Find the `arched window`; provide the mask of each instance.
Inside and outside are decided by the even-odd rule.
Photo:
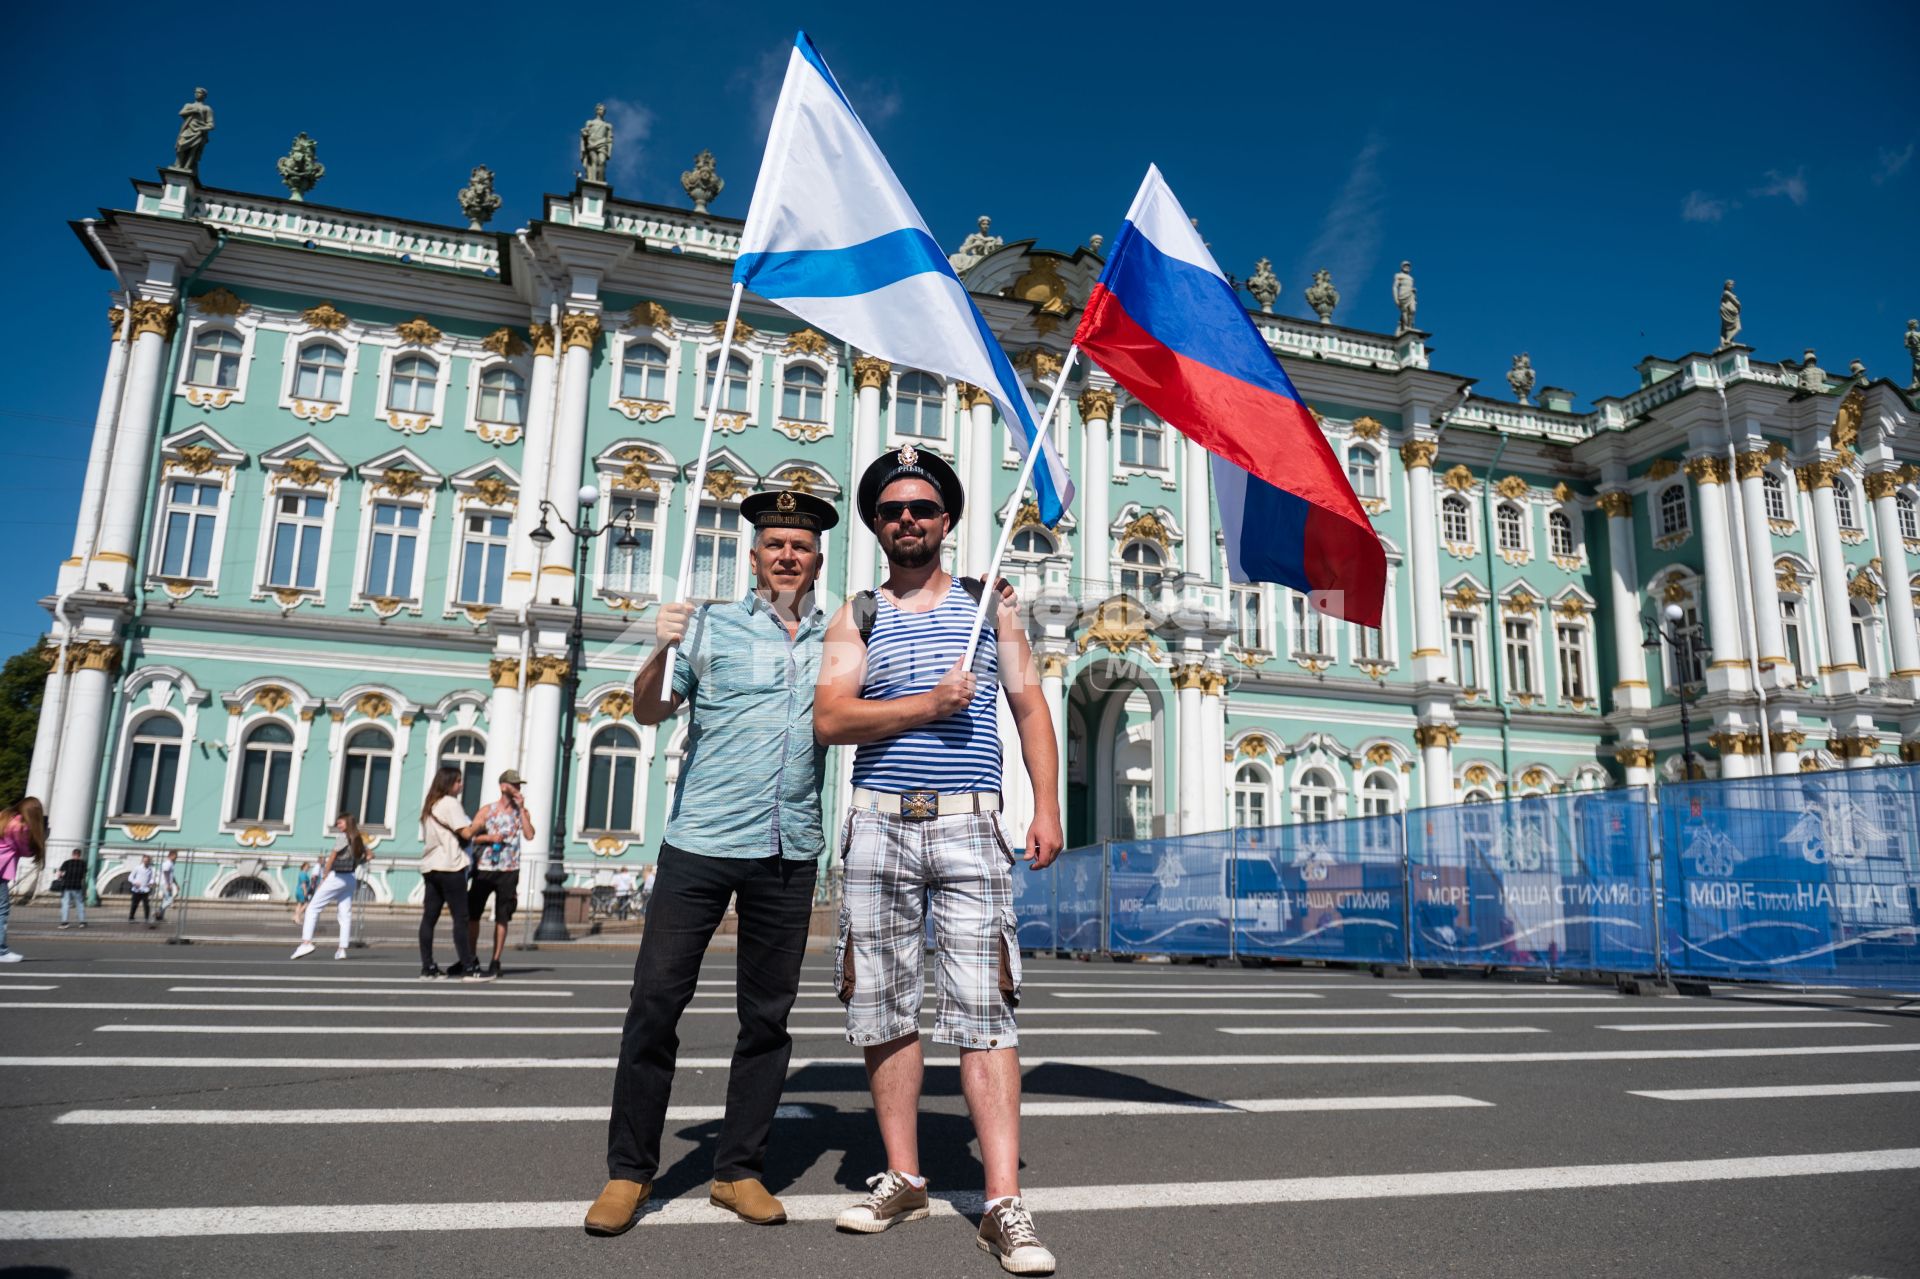
[[[1120,463],[1125,466],[1159,470],[1165,468],[1164,427],[1161,421],[1151,410],[1138,403],[1131,403],[1119,414]]]
[[[1763,472],[1763,491],[1766,517],[1771,521],[1785,523],[1789,521],[1787,494],[1786,486],[1780,474],[1770,469]]]
[[[1058,553],[1058,546],[1052,534],[1042,527],[1029,526],[1014,534],[1011,543],[1011,549],[1014,554],[1040,558],[1050,557]]]
[[[236,389],[244,344],[238,336],[224,329],[208,328],[201,330],[194,340],[189,366],[188,381],[194,385],[222,389]]]
[[[1441,501],[1441,518],[1443,539],[1451,545],[1460,546],[1471,545],[1472,539],[1471,524],[1468,505],[1465,499],[1458,495],[1449,495]]]
[[[1666,537],[1682,535],[1688,532],[1690,526],[1688,505],[1684,486],[1676,483],[1668,486],[1661,491],[1658,498],[1659,536]]]
[[[486,743],[478,733],[464,731],[445,737],[440,746],[439,766],[451,766],[460,770],[464,781],[463,800],[470,807],[475,806],[484,784]]]
[[[626,344],[622,362],[620,394],[622,398],[661,402],[668,400],[669,353],[651,342],[636,341]]]
[[[1122,547],[1119,574],[1119,588],[1121,592],[1147,601],[1156,600],[1162,588],[1165,557],[1157,545],[1143,540],[1133,540]]]
[[[434,361],[424,356],[410,355],[396,359],[390,377],[388,405],[389,410],[410,413],[431,414],[434,409],[438,367]]]
[[[249,730],[241,749],[241,768],[234,821],[284,826],[287,819],[287,804],[292,761],[293,733],[289,727],[277,721],[265,720]]]
[[[1550,552],[1553,556],[1565,559],[1576,555],[1572,521],[1564,511],[1555,510],[1549,513],[1547,521],[1550,541]]]
[[[626,834],[636,833],[636,800],[639,789],[640,742],[636,733],[625,727],[616,725],[603,729],[594,737],[590,751],[584,828],[587,832]]]
[[[825,376],[821,371],[809,365],[795,363],[786,367],[783,383],[781,416],[787,419],[819,423],[825,419]]]
[[[526,385],[524,379],[515,371],[504,366],[495,366],[483,372],[480,383],[480,392],[476,412],[477,420],[504,425],[524,425],[525,419]]]
[[[120,817],[171,819],[181,754],[182,730],[179,721],[170,715],[156,714],[140,719],[132,733],[119,811]]]
[[[1836,478],[1832,487],[1837,527],[1847,531],[1858,531],[1860,527],[1858,516],[1858,507],[1852,485],[1844,479]]]
[[[1376,771],[1368,775],[1363,782],[1360,800],[1361,815],[1371,817],[1391,815],[1398,810],[1398,789],[1393,780],[1387,773]]]
[[[727,372],[722,385],[719,408],[723,412],[743,413],[748,411],[748,400],[751,372],[749,361],[741,355],[731,354],[728,359]],[[703,388],[703,400],[711,394],[712,379],[717,372],[719,355],[717,351],[708,357],[705,367],[706,384]]]
[[[1507,553],[1520,553],[1525,551],[1524,521],[1521,509],[1516,503],[1502,501],[1497,508],[1495,518],[1498,550]]]
[[[1906,540],[1920,540],[1920,514],[1916,514],[1916,506],[1913,498],[1909,494],[1901,493],[1896,495],[1896,508],[1900,533],[1901,537]]]
[[[341,349],[326,341],[310,341],[300,349],[296,365],[294,395],[302,400],[337,403],[342,399],[345,366],[345,356]]]
[[[893,403],[893,428],[896,434],[927,438],[940,438],[943,434],[944,390],[939,380],[923,372],[911,371],[901,375],[897,383]]]
[[[1362,499],[1380,497],[1379,455],[1371,446],[1355,445],[1349,448],[1347,459],[1347,471],[1350,483],[1356,495]]]
[[[369,725],[357,729],[348,737],[342,767],[339,803],[336,811],[351,814],[364,827],[384,830],[387,826],[389,790],[394,764],[392,737],[383,729]]]
[[[1267,774],[1260,765],[1249,762],[1241,764],[1235,771],[1233,782],[1233,823],[1236,828],[1253,829],[1268,825],[1268,802],[1269,788]]]
[[[1297,819],[1302,822],[1313,823],[1331,821],[1334,815],[1334,781],[1328,773],[1321,769],[1307,769],[1297,779],[1295,788]]]
[[[262,879],[256,876],[239,876],[225,883],[220,892],[220,898],[224,900],[245,901],[271,901],[272,894],[268,884]]]

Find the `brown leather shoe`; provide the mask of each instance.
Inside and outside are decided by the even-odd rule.
[[[710,1190],[710,1203],[734,1213],[744,1220],[754,1224],[768,1225],[785,1223],[788,1218],[780,1201],[768,1192],[759,1180],[749,1178],[734,1181],[714,1180]]]
[[[617,1179],[610,1179],[586,1214],[584,1228],[588,1234],[599,1236],[616,1236],[624,1233],[634,1225],[641,1209],[650,1197],[652,1183]]]

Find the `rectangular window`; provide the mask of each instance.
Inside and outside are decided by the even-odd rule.
[[[608,534],[602,586],[603,591],[621,594],[650,594],[653,590],[653,571],[657,499],[650,497],[623,497],[613,499],[610,514],[616,531]],[[635,546],[623,547],[618,544],[628,526],[629,514]]]
[[[700,508],[695,541],[693,580],[689,597],[696,600],[717,601],[732,600],[736,596],[740,550],[739,515],[737,509],[718,507],[707,503]]]
[[[400,503],[380,502],[373,507],[373,524],[364,594],[369,597],[411,599],[413,594],[414,569],[422,512],[420,507]]]
[[[1322,657],[1331,655],[1327,621],[1324,615],[1311,607],[1307,596],[1295,592],[1290,597],[1290,616],[1292,635],[1292,654],[1299,656]]]
[[[1782,627],[1786,648],[1786,656],[1791,664],[1796,680],[1807,677],[1811,673],[1804,656],[1801,601],[1795,598],[1783,598],[1780,602]]]
[[[1243,650],[1263,650],[1267,648],[1264,635],[1262,596],[1258,587],[1234,587],[1232,591],[1235,625],[1236,644]]]
[[[1469,614],[1452,614],[1449,620],[1449,630],[1453,677],[1456,683],[1465,690],[1478,688],[1478,618]]]
[[[240,782],[236,820],[269,823],[284,823],[290,778],[291,754],[288,750],[249,750],[244,753]]]
[[[1385,661],[1384,628],[1356,626],[1353,629],[1353,653],[1356,661],[1381,662]]]
[[[267,587],[309,590],[317,588],[321,541],[324,530],[326,499],[323,495],[300,493],[282,493],[276,497],[273,535],[270,548]]]
[[[217,482],[169,481],[162,521],[163,537],[160,568],[160,576],[205,581],[211,580],[211,556],[216,526],[220,486]]]
[[[1532,623],[1523,620],[1509,619],[1503,622],[1503,633],[1506,656],[1507,693],[1531,695],[1537,691],[1534,685],[1532,653]]]
[[[1152,469],[1160,469],[1164,467],[1161,432],[1156,429],[1123,424],[1120,429],[1120,456],[1123,465]]]
[[[1153,808],[1151,782],[1121,779],[1117,785],[1118,815],[1115,835],[1124,839],[1143,839],[1152,837]]]
[[[470,512],[465,516],[465,535],[462,547],[458,601],[463,604],[497,605],[501,602],[508,550],[510,518],[507,514]]]
[[[1565,701],[1588,699],[1586,672],[1587,664],[1585,627],[1574,624],[1563,623],[1558,625],[1556,634],[1559,659],[1561,694]]]

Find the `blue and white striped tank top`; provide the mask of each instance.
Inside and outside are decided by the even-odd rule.
[[[858,746],[851,777],[854,785],[888,794],[926,788],[944,793],[997,792],[1001,789],[1001,754],[997,717],[997,642],[990,617],[975,657],[976,693],[966,710],[883,741]],[[957,581],[951,581],[941,605],[925,613],[902,612],[882,593],[876,591],[877,611],[868,644],[863,698],[885,700],[929,691],[962,656],[977,605]]]

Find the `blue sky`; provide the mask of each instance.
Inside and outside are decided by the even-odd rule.
[[[330,9],[120,7],[108,23],[92,10],[30,5],[5,21],[0,80],[12,189],[0,212],[12,279],[0,339],[17,357],[0,414],[12,464],[0,470],[0,651],[24,649],[46,625],[37,604],[67,551],[105,356],[109,278],[91,264],[65,223],[130,199],[127,182],[170,160],[178,106],[204,84],[218,120],[201,172],[209,186],[279,193],[274,161],[304,129],[329,170],[312,198],[338,206],[451,223],[470,166],[492,165],[505,201],[495,229],[534,217],[541,193],[571,189],[576,130],[601,100],[619,129],[612,175],[618,195],[684,205],[678,175],[710,146],[727,185],[713,211],[743,217],[795,21],[804,21],[940,239],[951,247],[986,213],[998,234],[1067,249],[1114,230],[1148,161],[1158,162],[1227,270],[1243,278],[1267,255],[1285,284],[1277,309],[1300,314],[1313,267],[1332,269],[1345,324],[1390,328],[1389,276],[1402,257],[1413,261],[1435,364],[1500,392],[1511,355],[1528,350],[1542,383],[1572,388],[1581,402],[1632,388],[1636,360],[1711,346],[1720,281],[1733,276],[1747,310],[1743,338],[1774,359],[1814,346],[1829,370],[1860,357],[1875,374],[1905,377],[1901,330],[1920,310],[1920,79],[1912,71],[1920,6],[1897,2],[1800,5],[1437,6],[1432,4],[1059,7],[730,4],[723,20],[704,4],[548,8],[475,2],[358,9],[355,22],[333,25]]]

